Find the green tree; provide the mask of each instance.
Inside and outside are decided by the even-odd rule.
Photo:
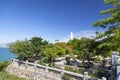
[[[42,50],[44,47],[44,46],[48,44],[48,42],[46,40],[42,41],[44,40],[40,37],[33,37],[29,40],[31,51],[31,53],[35,54],[31,56],[32,58],[35,57],[33,58],[40,57],[41,56]]]
[[[73,53],[76,54],[81,58],[83,58],[86,53],[86,58],[88,54],[89,56],[90,54],[89,55],[88,52],[91,53],[93,52],[95,45],[95,40],[93,39],[88,38],[84,37],[80,39],[75,39],[74,37],[74,39],[69,41],[68,44],[68,45],[72,45],[73,47]],[[88,59],[88,58],[87,57],[87,59]]]
[[[109,29],[107,30],[106,31],[102,33],[98,32],[97,35],[97,39],[100,39],[101,37],[101,42],[100,40],[101,43],[98,47],[99,50],[103,53],[111,53],[109,52],[113,50],[117,51],[118,50],[119,52],[120,48],[120,45],[119,47],[120,41],[120,1],[118,0],[104,0],[104,2],[106,5],[111,4],[112,6],[112,7],[106,10],[101,11],[100,13],[103,15],[108,15],[109,13],[109,17],[108,17],[104,19],[99,20],[93,24],[95,27],[100,27]]]
[[[41,59],[45,60],[43,62],[49,63],[53,65],[53,63],[57,57],[60,57],[65,55],[64,49],[59,45],[57,44],[48,44],[48,46],[47,44],[43,50],[43,58]]]
[[[29,40],[27,39],[20,41],[19,40],[14,42],[14,43],[9,44],[9,47],[11,51],[18,55],[18,58],[22,60],[27,60],[28,59],[34,61],[39,58],[40,58],[40,55],[41,57],[43,47],[49,43],[45,40],[43,41],[44,40],[40,37],[33,37]]]
[[[13,43],[9,44],[9,47],[12,52],[18,55],[18,58],[24,60],[32,55],[33,54],[29,51],[31,50],[30,47],[29,40],[25,39],[24,41],[19,41],[19,40]]]

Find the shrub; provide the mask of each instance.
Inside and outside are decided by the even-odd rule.
[[[98,57],[94,60],[97,62],[97,61],[101,61],[101,59],[102,58]]]
[[[66,70],[72,72],[78,73],[82,73],[84,71],[80,70],[79,70],[76,68],[66,66],[65,69]]]
[[[9,64],[7,61],[3,61],[5,62],[0,62],[0,71],[4,71],[5,69]]]
[[[109,75],[108,74],[109,72],[107,70],[103,69],[99,69],[98,74],[97,72],[97,77],[101,78],[104,77],[108,77]]]
[[[80,67],[84,67],[83,63],[81,63],[77,66]]]

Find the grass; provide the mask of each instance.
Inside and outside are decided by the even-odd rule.
[[[24,80],[26,79],[20,78],[18,77],[10,74],[5,71],[1,71],[0,74],[0,80]]]
[[[66,65],[65,70],[76,73],[81,74],[83,74],[84,70],[82,69],[78,69],[71,67],[67,66]],[[97,75],[97,72],[96,74],[91,72],[87,72],[89,73],[89,76],[95,77],[99,77]],[[70,76],[66,76],[64,77],[68,77]],[[90,69],[89,68],[89,70],[90,70]]]
[[[78,70],[74,68],[66,66],[65,69],[66,70],[68,71],[77,73],[82,74],[83,72],[83,70]]]
[[[22,78],[20,78],[19,77],[9,74],[6,70],[6,68],[9,64],[9,62],[3,61],[5,62],[0,62],[0,80],[26,80]]]

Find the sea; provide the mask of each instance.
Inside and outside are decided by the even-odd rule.
[[[14,58],[16,58],[16,55],[14,53],[10,52],[11,51],[7,48],[0,48],[0,61],[9,61]]]

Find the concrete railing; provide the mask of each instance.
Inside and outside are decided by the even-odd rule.
[[[70,77],[69,78],[68,80],[105,80],[107,79],[103,77],[102,79],[96,79],[98,78],[94,79],[92,78],[94,77],[88,76],[88,72],[84,72],[84,74],[80,74],[72,72],[70,72],[63,69],[65,68],[59,69],[51,67],[47,66],[49,65],[44,66],[39,64],[33,63],[26,61],[21,61],[16,59],[12,59],[11,62],[11,64],[16,63],[17,65],[17,67],[24,66],[23,68],[25,69],[29,69],[29,70],[33,71],[33,75],[36,74],[34,75],[39,75],[39,73],[40,71],[43,75],[43,73],[51,75],[54,77],[57,77],[58,80],[66,80],[65,77],[66,76]],[[41,71],[38,69],[43,69]],[[36,79],[34,80],[38,80],[40,79]],[[30,68],[31,67],[33,68]]]

